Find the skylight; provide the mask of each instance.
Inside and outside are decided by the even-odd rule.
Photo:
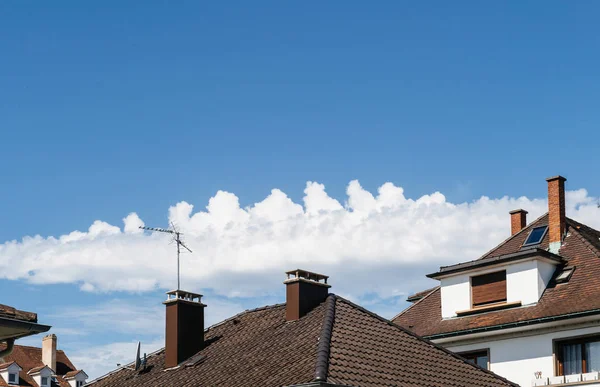
[[[540,226],[542,227],[537,227],[532,230],[526,240],[523,246],[528,246],[540,244],[543,239],[545,235],[548,228],[547,226]]]
[[[565,267],[561,273],[556,277],[556,283],[562,283],[567,282],[570,278],[574,271],[575,267]]]

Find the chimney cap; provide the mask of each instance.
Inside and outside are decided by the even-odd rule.
[[[550,182],[556,180],[566,181],[567,179],[564,177],[560,175],[555,175],[557,176],[553,176],[546,179],[546,181]]]
[[[182,290],[173,290],[166,292],[167,300],[163,303],[169,303],[179,301],[184,301],[204,305],[201,301],[203,295],[201,294],[186,291]]]
[[[329,286],[327,283],[329,276],[324,275],[300,269],[295,270],[288,271],[284,274],[286,274],[288,278],[284,283],[294,282],[300,280],[302,280]],[[319,281],[325,281],[322,283]]]
[[[516,210],[509,211],[509,214],[513,214],[520,213],[528,214],[528,211],[527,211],[523,209],[514,209]]]

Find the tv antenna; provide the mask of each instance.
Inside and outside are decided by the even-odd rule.
[[[181,235],[184,235],[180,232],[179,232],[173,223],[171,223],[171,229],[156,228],[150,227],[141,226],[138,228],[145,230],[157,232],[168,233],[173,235],[173,241],[176,242],[177,248],[177,290],[181,290],[180,285],[180,259],[181,247],[185,248],[188,252],[193,253],[184,243],[181,239]]]
[[[144,353],[144,355],[143,360],[140,356],[140,349],[141,343],[138,341],[135,359],[133,365],[133,367],[121,366],[121,364],[117,362],[117,367],[121,367],[119,368],[124,369],[135,371],[139,370],[142,366],[144,370],[146,366],[146,353]]]

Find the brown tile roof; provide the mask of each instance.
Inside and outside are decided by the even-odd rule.
[[[37,386],[29,372],[41,369],[44,365],[42,361],[42,349],[37,347],[15,345],[11,354],[0,358],[1,362],[15,362],[23,369],[20,373],[20,382],[18,386]],[[57,375],[58,386],[63,387],[70,387],[70,384],[63,379],[60,375],[64,375],[67,373],[76,369],[63,350],[57,350],[56,355],[57,370],[54,370]],[[0,386],[10,386],[0,376]],[[6,345],[0,345],[0,350],[4,349]]]
[[[577,267],[568,283],[558,284],[551,281],[537,304],[533,305],[449,319],[441,319],[441,308],[440,289],[436,290],[406,309],[393,319],[394,322],[409,328],[419,335],[435,338],[441,335],[454,335],[466,333],[479,329],[489,330],[510,324],[514,325],[544,321],[544,319],[561,319],[576,315],[600,313],[600,242],[600,232],[567,218],[567,235],[560,250],[560,256],[567,261],[566,265]],[[535,221],[519,233],[511,237],[482,257],[486,258],[518,252],[532,228],[547,223],[547,214]],[[547,235],[542,242],[541,248],[548,248]]]
[[[0,304],[0,317],[9,318],[29,322],[37,323],[37,314],[35,313],[19,310],[18,310],[13,307],[6,305]]]
[[[205,338],[208,345],[188,362],[175,369],[164,372],[164,350],[148,355],[146,369],[142,371],[117,370],[92,382],[93,387],[120,385],[128,387],[173,385],[182,386],[262,386],[289,386],[318,380],[338,385],[365,386],[440,386],[473,387],[516,386],[510,382],[467,362],[463,359],[338,296],[330,295],[327,300],[295,322],[286,322],[284,305],[277,305],[244,312],[206,330]]]
[[[438,287],[433,287],[413,294],[408,296],[407,299],[408,302],[415,302],[421,299],[428,294],[437,288]]]

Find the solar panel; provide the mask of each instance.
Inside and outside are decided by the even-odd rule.
[[[543,239],[545,235],[548,228],[547,226],[540,226],[542,227],[537,227],[532,230],[523,245],[524,246],[536,245],[540,243]]]

